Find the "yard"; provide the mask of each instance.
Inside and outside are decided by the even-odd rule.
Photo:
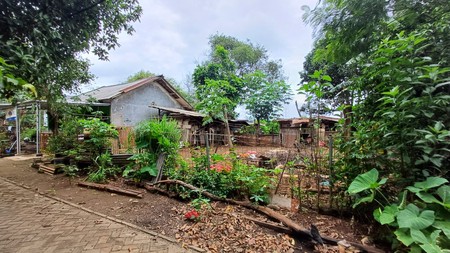
[[[196,222],[186,220],[185,213],[193,209],[188,201],[148,192],[144,193],[142,199],[128,197],[116,194],[78,187],[76,183],[85,179],[83,178],[75,178],[71,180],[62,174],[51,176],[40,173],[35,169],[30,167],[34,156],[0,158],[0,176],[11,180],[28,187],[35,191],[60,198],[93,210],[137,225],[142,227],[178,239],[180,243],[193,244],[212,252],[338,252],[337,246],[329,246],[321,247],[309,240],[301,241],[283,233],[261,227],[250,221],[247,217],[267,222],[267,218],[253,211],[238,206],[230,205],[219,202],[211,202],[211,209],[202,214],[200,221]],[[367,241],[370,227],[353,222],[349,219],[317,214],[317,212],[305,208],[298,212],[292,212],[283,209],[278,211],[305,227],[314,224],[319,228],[322,235],[354,242]],[[108,184],[130,189],[141,190],[124,183],[122,178],[111,180]]]

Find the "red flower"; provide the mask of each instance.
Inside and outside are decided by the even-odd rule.
[[[218,172],[230,172],[231,170],[231,165],[227,164],[222,164],[218,163],[220,164],[214,164],[209,167],[211,168],[209,169],[214,170]]]
[[[200,216],[200,215],[196,210],[192,210],[192,211],[187,212],[184,217],[189,220],[198,220]]]

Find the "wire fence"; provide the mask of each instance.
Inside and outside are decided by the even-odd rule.
[[[321,139],[316,141],[299,138],[299,133],[287,133],[275,135],[256,135],[236,134],[232,135],[232,148],[228,145],[227,136],[223,134],[201,132],[188,135],[180,145],[180,154],[190,166],[195,166],[195,161],[191,158],[216,154],[225,155],[232,153],[247,164],[272,170],[276,168],[282,171],[274,180],[273,194],[290,199],[293,209],[306,207],[317,209],[340,209],[347,204],[348,200],[335,177],[333,168],[335,160],[333,135],[329,134]],[[128,153],[135,147],[134,138],[130,128],[119,129],[119,138],[113,146],[112,153]],[[289,146],[282,140],[290,140]]]

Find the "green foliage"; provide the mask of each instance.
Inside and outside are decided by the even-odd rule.
[[[219,46],[230,52],[230,58],[233,63],[236,67],[236,74],[242,77],[244,75],[253,72],[261,67],[267,59],[267,50],[263,47],[258,45],[254,45],[250,42],[244,42],[240,41],[234,37],[216,34],[210,37],[209,42],[212,52]],[[212,53],[211,54],[212,61],[217,60],[217,56]]]
[[[136,73],[132,75],[127,78],[126,82],[129,83],[140,80],[146,78],[155,76],[155,74],[149,71],[141,70]]]
[[[142,12],[137,0],[102,1],[94,0],[70,0],[62,2],[58,2],[47,0],[38,1],[22,0],[5,0],[0,2],[0,9],[4,11],[0,17],[0,48],[1,56],[9,63],[18,67],[10,71],[12,75],[21,77],[36,87],[38,98],[47,100],[50,104],[49,110],[52,114],[57,112],[53,106],[62,102],[64,98],[64,92],[76,91],[80,85],[90,82],[94,77],[89,73],[89,61],[80,55],[92,52],[102,60],[106,60],[108,56],[108,51],[119,46],[118,34],[125,32],[131,34],[134,30],[130,23],[138,20]]]
[[[224,121],[227,117],[227,108],[235,108],[236,104],[232,100],[226,96],[228,91],[234,91],[234,89],[227,81],[221,80],[210,80],[208,79],[203,90],[204,94],[203,98],[197,105],[198,110],[206,115],[204,119],[203,124],[207,124],[213,122],[214,119],[219,119]]]
[[[285,78],[283,75],[281,62],[268,60],[267,50],[261,46],[252,44],[251,42],[244,42],[232,37],[218,34],[210,37],[209,43],[211,47],[209,59],[202,64],[196,67],[193,76],[193,83],[196,88],[197,97],[201,104],[196,106],[201,109],[210,107],[211,104],[225,102],[229,117],[233,119],[235,107],[239,104],[246,105],[251,112],[252,116],[258,119],[271,119],[276,116],[279,111],[279,107],[288,99],[290,94],[289,87],[285,82]],[[210,86],[220,86],[219,95],[212,95],[218,89]],[[221,118],[222,115],[216,113],[211,116]],[[214,96],[214,103],[211,100],[209,96]]]
[[[12,74],[13,70],[17,68],[13,65],[7,64],[4,58],[0,57],[0,98],[11,99],[16,96],[18,92],[24,90],[29,92],[35,96],[37,95],[35,87],[24,80],[16,77]]]
[[[103,153],[98,156],[94,159],[94,163],[97,165],[97,169],[90,172],[87,178],[88,181],[90,181],[98,183],[105,183],[107,179],[111,177],[115,177],[119,172],[120,169],[113,166],[112,161],[111,155],[108,153]]]
[[[78,134],[81,134],[83,129],[79,123],[77,118],[65,117],[61,124],[58,134],[50,136],[47,148],[48,152],[56,154],[68,154],[69,151],[78,149],[77,147],[79,143],[77,142]]]
[[[362,203],[367,202],[373,202],[376,192],[380,186],[386,183],[387,179],[385,177],[378,182],[378,171],[375,169],[373,169],[368,172],[358,175],[350,185],[348,189],[348,194],[353,195],[366,191],[369,191],[370,193],[368,196],[358,199],[353,206],[354,207]]]
[[[271,81],[267,75],[260,71],[256,71],[256,72],[245,75],[242,81],[245,83],[247,95],[243,102],[251,117],[253,117],[259,125],[260,120],[265,120],[269,121],[279,117],[283,109],[283,105],[288,103],[290,99],[290,86],[283,80],[275,81]]]
[[[114,127],[109,124],[102,121],[98,118],[92,118],[90,119],[82,119],[78,120],[78,123],[83,129],[89,133],[89,138],[83,142],[83,147],[86,151],[91,153],[94,158],[101,155],[105,150],[105,148],[111,146],[110,139],[118,137],[118,131]]]
[[[317,26],[321,33],[308,60],[304,79],[313,80],[316,67],[323,69],[322,74],[328,74],[332,79],[329,86],[321,88],[305,86],[315,98],[327,99],[343,95],[335,101],[344,112],[343,132],[336,140],[339,160],[334,164],[335,178],[342,181],[356,197],[354,205],[361,208],[360,203],[375,201],[380,207],[375,212],[376,221],[394,227],[393,237],[400,251],[407,247],[411,251],[442,252],[450,243],[441,223],[449,219],[446,192],[448,187],[446,179],[450,170],[450,140],[449,136],[450,114],[450,98],[449,94],[450,74],[448,55],[450,42],[449,23],[442,20],[448,17],[449,5],[441,1],[415,1],[411,0],[385,1],[328,0],[322,2],[319,7],[311,11],[308,20]],[[378,171],[390,177],[396,184],[381,188],[385,180],[378,180]],[[393,202],[394,195],[404,190],[401,196]]]
[[[63,154],[69,156],[75,161],[90,160],[96,165],[89,175],[89,180],[96,182],[104,182],[108,177],[113,176],[117,173],[117,169],[111,165],[111,158],[109,154],[104,152],[110,145],[110,139],[118,136],[118,132],[110,125],[97,118],[85,119],[80,119],[72,117],[66,117],[63,121],[58,133],[58,134],[51,136],[48,143],[47,151],[57,154]],[[78,141],[78,135],[82,134],[85,131],[89,131],[89,139],[82,141]]]
[[[21,135],[22,139],[25,139],[26,138],[30,140],[36,140],[36,129],[34,128],[29,128],[25,129]]]
[[[269,135],[270,134],[279,134],[280,132],[280,127],[279,122],[275,120],[271,121],[261,120],[259,127],[261,133]],[[245,134],[256,134],[258,130],[258,125],[252,124],[248,126],[243,126],[239,131],[240,133]]]
[[[192,200],[190,204],[192,207],[198,211],[211,208],[210,204],[210,200],[208,198],[204,198],[200,193],[198,193],[199,195],[197,198]]]
[[[154,153],[143,152],[145,153],[134,154],[129,160],[135,161],[131,164],[123,171],[123,177],[128,178],[132,178],[139,182],[146,179],[157,176],[158,171],[156,165],[157,157],[158,156]]]
[[[412,250],[424,251],[428,253],[435,252],[446,252],[445,247],[450,242],[449,238],[450,234],[449,224],[450,212],[450,187],[448,184],[448,180],[440,177],[427,177],[425,181],[417,182],[412,186],[407,187],[397,200],[397,203],[391,204],[377,208],[374,212],[374,217],[380,224],[389,226],[394,228],[395,240],[403,245],[398,248],[407,247]],[[360,196],[356,203],[371,202],[374,200],[374,191],[379,191],[380,186],[386,182],[385,178],[378,183],[378,171],[374,169],[357,177],[348,190],[349,194],[354,194],[363,192],[367,190],[371,191],[370,196]],[[412,193],[412,197],[407,197],[408,193]]]
[[[181,132],[175,120],[169,119],[166,117],[159,119],[154,119],[142,122],[136,127],[135,134],[135,140],[137,148],[143,150],[147,151],[151,153],[165,153],[173,155],[176,154],[179,148],[181,136]]]
[[[102,168],[100,168],[90,173],[89,174],[87,178],[88,181],[96,183],[105,183],[107,179],[107,177],[104,169]]]
[[[67,165],[63,167],[64,176],[65,175],[67,176],[71,179],[77,176],[79,171],[78,167],[74,165]]]
[[[178,152],[180,146],[181,132],[177,125],[177,121],[164,117],[161,119],[154,119],[142,122],[135,128],[135,140],[136,146],[140,153],[134,155],[129,159],[135,161],[123,173],[123,177],[129,177],[139,181],[156,176],[158,172],[157,167],[157,159],[160,154],[165,154],[165,165],[166,170],[171,170],[176,167],[179,155]]]
[[[232,157],[226,157],[216,154],[211,157],[211,166],[207,168],[207,159],[205,155],[198,154],[193,157],[194,168],[184,167],[180,167],[171,171],[170,178],[181,180],[221,197],[228,198],[249,199],[257,203],[268,203],[269,199],[269,191],[273,185],[273,179],[269,170],[248,165]]]

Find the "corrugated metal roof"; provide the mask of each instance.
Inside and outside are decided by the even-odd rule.
[[[120,95],[131,91],[137,88],[150,83],[157,83],[164,89],[168,92],[170,96],[176,100],[183,108],[188,109],[192,109],[192,107],[176,90],[172,85],[166,81],[162,75],[158,76],[155,76],[135,81],[135,82],[113,85],[107,86],[103,86],[99,88],[93,90],[70,98],[71,101],[87,102],[94,100],[101,102],[109,102],[116,97]]]
[[[142,79],[134,82],[114,85],[107,86],[103,86],[88,92],[81,94],[77,96],[81,101],[88,101],[93,98],[99,101],[109,100],[121,94],[126,92],[124,91],[129,89],[127,88],[136,88],[137,84],[141,83],[145,83],[154,81],[159,77],[149,77],[151,78]]]
[[[335,122],[337,122],[341,119],[338,117],[322,116],[319,116],[320,119],[327,120]]]
[[[150,105],[149,107],[158,109],[166,111],[173,113],[182,114],[180,115],[189,116],[203,118],[205,117],[205,115],[198,112],[185,110],[176,108],[172,108],[160,106],[154,105]]]

